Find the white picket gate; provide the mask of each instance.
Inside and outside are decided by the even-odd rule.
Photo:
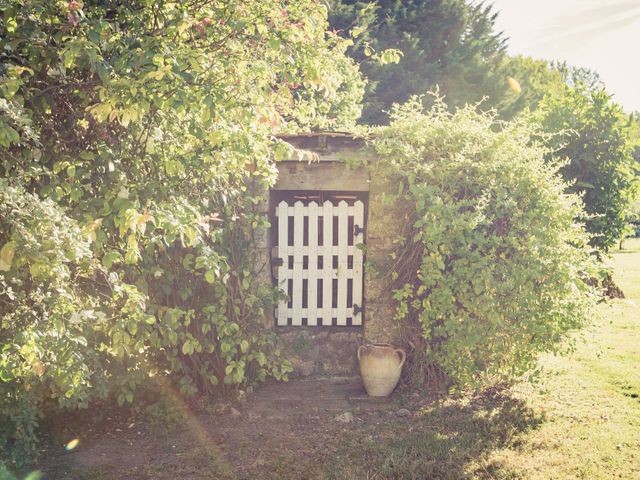
[[[278,243],[274,253],[279,260],[276,274],[278,286],[289,296],[277,305],[277,326],[357,326],[362,325],[363,269],[363,251],[357,246],[364,243],[364,204],[359,199],[350,206],[344,199],[335,205],[327,199],[321,206],[313,201],[307,204],[297,200],[292,206],[284,200],[279,203],[276,210],[278,229],[277,235]]]

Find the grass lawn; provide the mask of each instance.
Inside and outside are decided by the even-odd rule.
[[[521,446],[494,452],[491,457],[523,472],[529,478],[609,478],[640,479],[640,239],[626,241],[626,250],[613,254],[614,278],[628,298],[600,305],[598,318],[573,355],[564,358],[550,357],[542,359],[550,374],[539,388],[520,387],[519,392],[535,410],[545,412],[545,421],[535,430],[526,435]]]
[[[345,424],[335,421],[336,412],[313,403],[313,398],[302,398],[301,407],[288,407],[275,398],[265,401],[266,388],[252,394],[263,403],[250,399],[233,414],[223,414],[205,403],[197,409],[177,398],[167,402],[173,408],[152,410],[134,419],[104,419],[97,429],[87,423],[79,434],[69,425],[67,435],[83,435],[80,448],[70,454],[52,451],[40,467],[48,479],[236,479],[434,479],[438,478],[527,479],[640,479],[640,275],[640,240],[629,240],[623,251],[613,253],[615,279],[628,298],[601,304],[592,327],[581,336],[574,353],[563,357],[545,356],[541,360],[547,372],[538,384],[520,384],[507,391],[490,391],[474,397],[428,403],[411,395],[399,396],[390,404],[373,410],[352,408],[353,422]],[[401,407],[409,409],[408,415],[398,416]]]
[[[541,360],[548,373],[538,385],[524,384],[514,387],[509,395],[478,401],[458,401],[425,409],[414,432],[399,432],[381,444],[374,441],[351,445],[346,456],[330,469],[333,478],[504,478],[555,479],[560,478],[609,479],[613,478],[640,479],[640,238],[625,241],[625,249],[613,254],[614,278],[628,298],[600,305],[593,327],[583,335],[574,353],[566,357],[546,356]]]

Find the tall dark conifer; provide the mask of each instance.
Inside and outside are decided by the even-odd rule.
[[[330,24],[344,35],[349,35],[355,30],[364,27],[355,40],[351,55],[361,63],[361,69],[369,80],[362,120],[366,123],[379,124],[387,122],[387,112],[393,103],[406,101],[411,95],[424,93],[438,86],[448,104],[454,106],[480,101],[484,96],[497,97],[503,94],[506,88],[504,76],[500,72],[505,52],[505,38],[494,30],[496,14],[489,5],[458,0],[413,0],[409,1],[379,0],[373,3],[347,0],[331,0]],[[371,51],[378,52],[388,48],[395,48],[404,52],[399,64],[381,65],[369,59]],[[491,97],[487,104],[494,103]]]

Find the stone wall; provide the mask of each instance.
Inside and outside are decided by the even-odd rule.
[[[367,247],[367,263],[370,267],[365,270],[365,295],[367,307],[364,336],[365,340],[370,343],[398,343],[400,336],[398,323],[394,318],[394,313],[392,293],[388,286],[390,280],[388,276],[392,270],[392,260],[390,255],[395,237],[399,234],[399,227],[402,220],[398,212],[385,202],[384,193],[392,189],[397,191],[397,186],[392,185],[382,182],[374,176],[370,183],[368,218],[366,243]]]
[[[384,204],[384,192],[393,187],[370,177],[365,168],[349,168],[344,160],[353,155],[361,155],[362,143],[347,135],[339,134],[335,137],[309,134],[285,139],[296,147],[310,150],[317,154],[318,162],[284,161],[278,163],[279,176],[272,192],[297,190],[324,191],[368,192],[368,203],[365,238],[366,250],[366,264],[373,264],[375,268],[365,268],[364,279],[364,325],[360,327],[276,327],[273,317],[268,318],[265,327],[274,329],[282,340],[285,353],[295,367],[294,375],[303,376],[321,375],[340,376],[349,376],[357,374],[357,347],[364,343],[395,343],[399,337],[398,324],[393,318],[393,305],[390,290],[385,287],[387,279],[380,272],[388,271],[389,254],[395,234],[399,232],[394,226],[398,221],[397,214]],[[268,231],[255,232],[259,243],[258,261],[268,266],[270,261],[271,241]],[[266,197],[262,207],[264,212],[273,214],[273,206]],[[273,281],[270,268],[263,268],[264,282]]]

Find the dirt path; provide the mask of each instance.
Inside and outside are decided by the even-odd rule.
[[[51,448],[41,468],[45,479],[138,479],[317,478],[321,473],[319,469],[336,454],[340,439],[347,433],[387,421],[409,421],[396,415],[400,407],[398,401],[378,402],[367,401],[358,379],[316,379],[264,386],[234,405],[218,403],[189,406],[178,397],[169,395],[165,401],[168,407],[143,420],[105,418],[100,427],[87,427],[84,432],[75,425],[67,434],[72,439],[75,433],[80,440],[79,447],[68,453]]]

